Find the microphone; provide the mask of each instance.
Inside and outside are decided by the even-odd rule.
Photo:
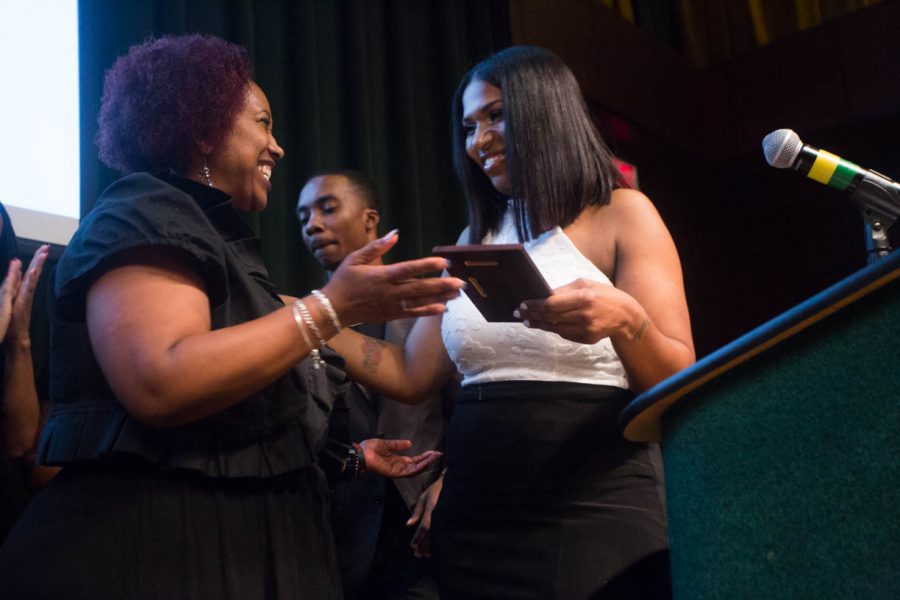
[[[789,129],[780,129],[767,134],[761,143],[768,164],[777,168],[791,168],[800,172],[814,180],[839,190],[849,192],[851,199],[859,203],[864,212],[869,211],[871,216],[884,220],[887,228],[900,214],[900,184],[873,170],[868,170],[826,151],[815,148],[802,142],[797,133]]]

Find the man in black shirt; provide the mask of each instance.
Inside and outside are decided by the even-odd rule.
[[[440,476],[440,464],[412,478],[389,480],[370,474],[355,480],[341,480],[336,483],[333,495],[332,521],[344,593],[347,598],[437,598],[437,588],[427,572],[428,561],[414,557],[410,542],[413,532],[406,524],[419,495]],[[379,216],[374,185],[363,175],[352,170],[322,172],[311,177],[301,190],[297,211],[305,244],[330,276],[346,256],[376,238]],[[329,437],[349,444],[380,435],[413,441],[412,454],[442,447],[446,422],[445,407],[441,392],[425,398],[417,405],[404,404],[370,392],[362,386],[353,384],[345,402],[336,404],[329,422]],[[412,326],[413,318],[359,327],[362,333],[402,345]]]

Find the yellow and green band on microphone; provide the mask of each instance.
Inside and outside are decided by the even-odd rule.
[[[802,169],[808,165],[807,177],[842,191],[854,186],[864,175],[862,168],[831,153],[806,146],[803,150],[798,166]]]

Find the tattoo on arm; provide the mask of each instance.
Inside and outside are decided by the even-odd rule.
[[[648,318],[645,318],[635,333],[632,342],[637,343],[640,339],[650,321]]]
[[[363,367],[367,370],[374,373],[381,362],[382,358],[382,350],[381,345],[378,341],[371,338],[367,338],[362,342],[363,363]]]

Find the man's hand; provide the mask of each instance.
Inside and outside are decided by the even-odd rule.
[[[425,558],[430,557],[430,529],[432,512],[438,501],[442,489],[443,479],[443,474],[420,495],[411,517],[407,522],[407,527],[418,525],[410,544],[416,558]]]
[[[396,453],[409,449],[413,443],[408,440],[389,440],[378,438],[363,440],[359,445],[358,449],[363,451],[366,462],[366,469],[383,476],[390,478],[401,478],[414,476],[424,471],[441,456],[441,452],[430,450],[416,456],[404,456]]]

